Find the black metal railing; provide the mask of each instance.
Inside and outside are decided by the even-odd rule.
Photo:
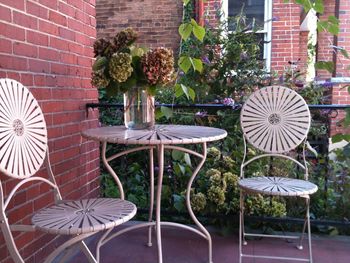
[[[185,109],[214,110],[227,110],[231,109],[234,111],[239,111],[242,105],[238,105],[230,106],[222,104],[191,104],[187,105],[179,104],[156,104],[156,108],[157,107],[165,106],[174,109],[180,109],[187,110]],[[350,105],[326,104],[321,105],[308,105],[311,110],[329,110],[324,113],[329,118],[336,118],[338,115],[338,110],[343,110],[350,109]],[[303,224],[304,220],[303,219],[286,217],[282,218],[267,217],[261,216],[251,216],[250,219],[258,221],[263,221],[275,223],[279,223],[284,222],[284,223]],[[339,226],[348,228],[350,226],[350,222],[346,219],[340,220],[334,220],[316,219],[312,221],[314,225],[335,226]],[[124,105],[121,103],[90,103],[86,104],[87,113],[89,109],[99,108],[106,109],[111,108],[115,108],[119,110],[123,110]],[[325,144],[324,148],[328,148],[328,140],[318,141],[316,137],[316,141],[311,141],[312,144]],[[138,210],[143,214],[147,214],[148,210],[140,208],[142,209]],[[165,210],[165,215],[171,216],[172,212],[167,213]],[[218,215],[208,215],[210,217],[214,217]],[[328,189],[322,189],[326,192]],[[177,216],[182,213],[176,213]],[[227,217],[226,215],[222,215],[223,217]]]
[[[239,104],[234,106],[230,106],[222,104],[191,104],[187,105],[179,104],[156,104],[156,107],[160,107],[163,106],[172,108],[177,109],[197,109],[195,108],[202,109],[240,109],[241,105]],[[325,104],[319,105],[312,104],[308,105],[310,109],[317,109],[342,110],[349,109],[350,105],[330,104]],[[120,103],[87,103],[86,106],[87,109],[92,108],[114,108],[123,109],[124,104]]]

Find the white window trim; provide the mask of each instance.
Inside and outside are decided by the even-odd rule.
[[[271,67],[271,63],[272,33],[272,0],[265,0],[265,5],[264,20],[266,21],[264,24],[264,29],[260,31],[257,32],[262,33],[264,33],[264,41],[266,42],[264,45],[264,50],[263,57],[265,60],[265,66],[267,71],[270,71]],[[228,18],[228,0],[222,0],[222,13],[224,14],[225,18]]]

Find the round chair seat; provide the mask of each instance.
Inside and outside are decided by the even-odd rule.
[[[32,222],[35,227],[47,233],[68,235],[77,234],[81,234],[99,231],[111,228],[121,224],[131,219],[136,213],[137,207],[132,203],[125,200],[110,198],[97,198],[93,199],[89,199],[65,202],[40,210],[32,218]]]
[[[280,177],[254,177],[250,178],[241,179],[238,184],[244,191],[249,192],[258,193],[267,195],[282,196],[300,196],[313,194],[317,191],[318,187],[314,184],[308,181],[303,180]]]

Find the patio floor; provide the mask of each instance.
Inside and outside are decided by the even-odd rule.
[[[103,247],[101,251],[101,262],[106,263],[157,263],[157,258],[156,241],[154,237],[152,248],[145,245],[147,240],[147,230],[144,228],[129,232],[112,240]],[[207,244],[205,240],[193,233],[182,229],[168,227],[164,226],[162,229],[163,240],[163,263],[208,263],[207,258]],[[313,245],[314,263],[350,263],[350,237],[334,237],[313,235]],[[297,250],[294,245],[283,240],[265,238],[260,240],[249,241],[244,251],[248,253],[259,254],[273,253],[276,255],[294,257],[307,257],[307,245],[305,242],[303,251]],[[214,263],[234,263],[238,262],[238,240],[236,235],[224,237],[212,232],[213,244],[213,259]],[[242,261],[245,263],[264,263],[277,262],[281,263],[286,262],[290,263],[294,261],[284,261],[256,259],[249,259],[247,258]],[[80,253],[72,258],[69,262],[74,263],[86,262],[86,258]],[[95,246],[95,239],[89,243],[89,247]]]

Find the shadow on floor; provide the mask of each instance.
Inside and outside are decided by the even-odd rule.
[[[147,229],[143,228],[122,235],[112,240],[101,249],[101,263],[157,263],[157,249],[155,235],[153,237],[153,247],[147,247]],[[163,259],[163,263],[208,263],[208,250],[206,241],[194,233],[181,229],[166,227],[162,227]],[[333,238],[326,236],[321,237],[313,236],[313,253],[314,263],[350,263],[350,238]],[[263,238],[265,239],[249,241],[247,246],[243,247],[246,253],[294,257],[307,257],[307,242],[305,242],[303,251],[296,250],[294,243],[289,243],[284,240]],[[224,237],[212,232],[213,246],[213,263],[238,263],[238,240],[237,236],[232,236]],[[251,259],[245,258],[242,263],[289,263],[294,261],[286,261],[255,259]],[[68,263],[82,263],[87,261],[83,254],[80,252],[72,258]],[[96,237],[89,243],[89,247],[94,248],[96,244]]]

